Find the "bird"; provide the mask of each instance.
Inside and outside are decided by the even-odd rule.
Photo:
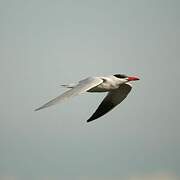
[[[140,80],[138,77],[134,76],[128,76],[124,74],[113,74],[115,75],[101,76],[91,76],[79,81],[78,83],[66,84],[60,85],[62,86],[69,89],[67,91],[55,98],[51,100],[35,110],[36,111],[43,109],[61,102],[73,97],[81,94],[87,92],[93,93],[96,92],[107,92],[107,94],[96,110],[92,115],[87,121],[88,122],[94,121],[104,115],[110,111],[124,100],[132,89],[132,85],[130,82],[138,80]]]

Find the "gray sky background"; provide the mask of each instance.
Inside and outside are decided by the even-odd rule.
[[[180,179],[180,130],[179,111],[180,103],[179,99],[180,61],[180,0],[127,0],[111,1],[93,0],[79,1],[61,0],[57,1],[35,0],[28,1],[18,0],[0,0],[0,82],[1,86],[0,101],[1,108],[0,113],[0,180],[82,180],[176,180]],[[39,112],[32,111],[47,101],[55,97],[64,91],[60,84],[75,82],[88,76],[97,75],[107,75],[116,73],[124,73],[130,75],[138,75],[142,80],[135,83],[133,90],[125,101],[110,113],[94,122],[87,124],[86,120],[93,112],[105,94],[88,94],[77,97],[70,101]]]

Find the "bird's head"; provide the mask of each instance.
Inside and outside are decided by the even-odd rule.
[[[129,76],[122,74],[115,74],[114,76],[117,78],[121,79],[122,81],[127,82],[139,80],[141,80],[137,77],[133,76]]]

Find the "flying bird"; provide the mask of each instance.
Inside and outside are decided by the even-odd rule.
[[[94,113],[87,121],[88,122],[92,121],[104,115],[111,110],[125,99],[131,90],[132,89],[132,85],[130,83],[131,81],[135,81],[140,79],[138,77],[123,75],[125,74],[117,74],[113,75],[96,77],[89,77],[80,81],[77,83],[62,85],[64,87],[69,88],[69,90],[48,102],[35,110],[36,111],[43,109],[63,101],[68,99],[77,95],[79,95],[85,92],[108,92],[107,94],[97,109]]]

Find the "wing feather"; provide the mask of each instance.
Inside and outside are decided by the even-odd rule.
[[[103,81],[102,79],[95,77],[91,77],[87,78],[81,81],[79,81],[79,84],[71,89],[67,91],[59,96],[53,99],[40,107],[34,110],[36,111],[41,110],[41,109],[46,108],[53,105],[65,100],[66,100],[70,98],[78,95],[89,90],[90,89],[102,83]]]
[[[97,109],[94,113],[87,121],[88,122],[92,121],[102,116],[111,110],[116,106],[122,102],[127,96],[131,90],[132,88],[131,84],[129,83],[124,83],[126,84],[122,84],[119,89],[114,90],[108,93],[101,103]]]

